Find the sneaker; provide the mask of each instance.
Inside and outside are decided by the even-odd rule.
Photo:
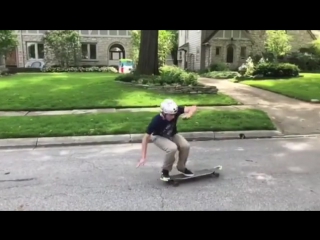
[[[182,171],[178,169],[178,171],[182,173],[184,175],[190,177],[195,176],[193,175],[195,174],[188,169],[186,168]]]
[[[167,170],[162,170],[162,174],[160,178],[160,180],[165,181],[169,181],[170,180],[169,171]]]

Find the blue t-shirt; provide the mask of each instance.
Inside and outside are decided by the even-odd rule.
[[[147,128],[147,129],[146,133],[150,135],[153,134],[153,135],[157,135],[165,137],[169,137],[168,138],[173,136],[178,132],[177,129],[177,121],[180,115],[184,113],[184,106],[178,106],[178,110],[174,119],[170,121],[163,119],[163,117],[159,114],[156,115],[152,120]]]

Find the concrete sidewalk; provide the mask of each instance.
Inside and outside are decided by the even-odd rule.
[[[119,109],[113,108],[110,108],[106,109],[82,109],[68,110],[46,111],[0,111],[0,117],[19,116],[46,116],[61,115],[84,114],[108,113],[121,112],[140,112],[144,111],[157,112],[159,111],[159,108],[125,108]],[[225,110],[234,111],[244,109],[251,109],[255,107],[248,105],[249,106],[243,105],[234,105],[232,106],[199,106],[198,109],[207,110]]]
[[[92,136],[63,137],[55,137],[33,138],[5,139],[0,139],[0,149],[15,148],[28,148],[47,147],[64,146],[62,147],[71,146],[96,145],[106,144],[129,143],[140,143],[144,134],[124,134],[122,135],[114,135]],[[182,135],[189,141],[199,141],[214,140],[237,139],[264,138],[281,137],[282,133],[278,131],[264,130],[259,131],[239,131],[217,132],[191,132],[179,133]]]
[[[320,105],[318,104],[304,102],[278,94],[245,85],[240,83],[233,83],[227,80],[218,80],[205,78],[201,78],[199,81],[206,85],[213,85],[217,87],[219,91],[228,95],[245,105],[248,106],[265,111],[278,128],[285,134],[320,134]]]

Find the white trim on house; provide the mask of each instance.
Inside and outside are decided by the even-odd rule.
[[[201,55],[201,39],[202,31],[200,30],[179,30],[179,34],[178,49],[179,47],[178,54],[178,64],[180,68],[196,71],[200,69]]]
[[[79,30],[80,35],[84,37],[88,36],[89,37],[109,37],[107,38],[114,37],[118,38],[120,37],[129,38],[131,37],[130,32],[130,30]],[[48,30],[21,30],[22,35],[42,35]]]

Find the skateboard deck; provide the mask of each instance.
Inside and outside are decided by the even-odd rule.
[[[169,181],[166,183],[173,183],[175,187],[176,186],[179,185],[179,182],[182,181],[190,179],[200,178],[201,177],[210,176],[219,177],[219,175],[218,170],[219,172],[222,168],[223,167],[219,165],[211,169],[204,169],[196,171],[195,171],[193,176],[186,176],[181,173],[182,174],[173,175],[171,176]]]

